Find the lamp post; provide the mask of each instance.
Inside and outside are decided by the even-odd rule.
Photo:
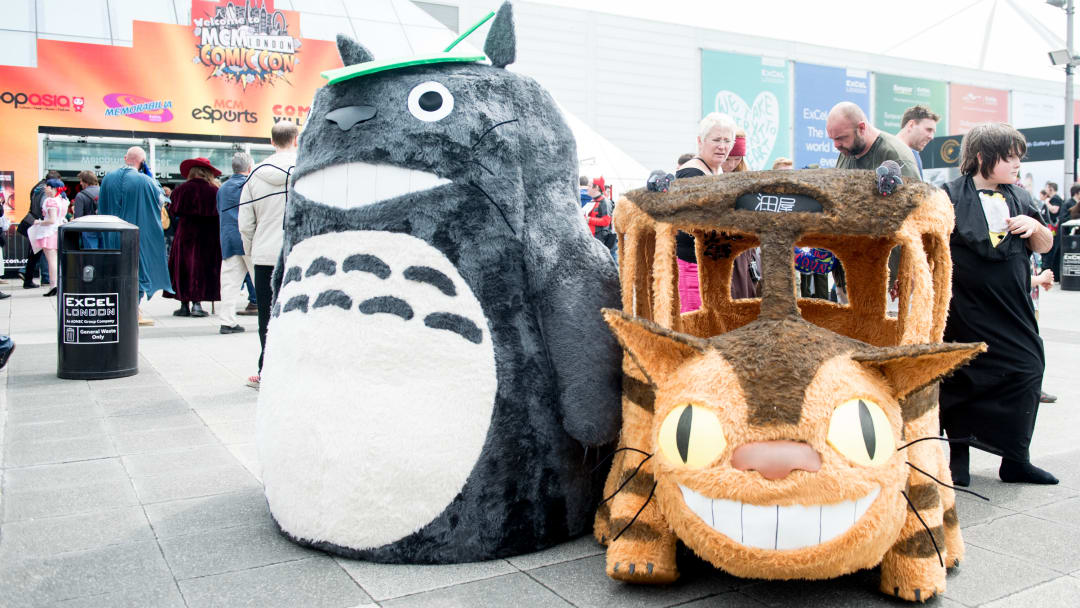
[[[1062,192],[1068,192],[1075,180],[1074,120],[1073,67],[1080,63],[1073,53],[1073,26],[1074,0],[1046,0],[1047,4],[1060,8],[1064,8],[1067,20],[1066,45],[1064,52],[1060,51],[1050,52],[1051,62],[1055,64],[1063,63],[1066,71],[1064,152],[1065,160],[1065,176]]]

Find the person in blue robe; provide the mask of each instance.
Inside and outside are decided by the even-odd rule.
[[[140,172],[139,167],[145,167],[146,154],[142,147],[129,148],[125,156],[125,167],[112,171],[105,176],[101,183],[97,213],[104,215],[113,215],[137,226],[139,230],[139,298],[148,300],[156,292],[160,290],[172,293],[172,285],[165,254],[164,236],[161,221],[161,191],[156,181],[148,175]],[[107,235],[107,248],[116,248],[118,244],[110,241],[118,234]],[[145,322],[140,314],[140,324],[151,324],[153,321]]]

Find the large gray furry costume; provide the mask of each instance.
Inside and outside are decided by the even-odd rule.
[[[282,257],[275,273],[276,297],[269,331],[257,419],[257,442],[267,500],[281,531],[297,542],[346,556],[384,562],[451,563],[503,557],[538,550],[588,531],[600,490],[590,469],[600,446],[615,440],[619,425],[620,350],[601,320],[600,308],[619,306],[618,282],[611,256],[588,232],[577,207],[575,142],[550,96],[534,80],[505,71],[514,54],[512,17],[507,3],[493,22],[485,49],[493,65],[459,62],[400,67],[328,85],[317,91],[289,190]],[[354,41],[339,36],[339,49],[346,66],[373,61],[369,52]]]

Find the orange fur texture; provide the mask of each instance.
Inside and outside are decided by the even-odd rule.
[[[625,348],[622,434],[595,524],[596,539],[608,545],[607,573],[615,579],[649,583],[669,582],[679,575],[673,552],[678,539],[719,568],[740,576],[760,578],[828,578],[881,563],[881,590],[904,599],[923,601],[945,590],[945,567],[957,565],[964,552],[951,489],[940,487],[914,467],[940,478],[948,470],[939,444],[926,440],[867,464],[847,456],[830,443],[843,403],[857,404],[866,451],[873,451],[875,438],[895,450],[911,439],[938,435],[936,381],[983,350],[980,345],[940,345],[952,283],[948,241],[953,223],[952,207],[942,192],[920,183],[905,185],[887,199],[877,194],[872,171],[751,172],[677,181],[668,193],[633,191],[616,205],[624,312],[604,315]],[[842,261],[847,275],[849,304],[799,298],[792,262],[793,245],[828,248]],[[811,448],[820,458],[819,470],[793,470],[780,480],[731,466],[731,453],[743,445],[768,445],[776,441],[794,441]],[[696,236],[702,309],[680,315],[674,240],[679,229]],[[733,301],[729,290],[732,261],[743,250],[762,247],[763,297]],[[822,203],[822,213],[773,213],[736,210],[735,199],[746,193],[805,194]],[[886,314],[889,251],[902,246],[898,314]],[[838,530],[834,515],[850,503],[855,510],[851,524]],[[713,455],[706,433],[722,428],[723,449]],[[767,539],[768,508],[776,509],[775,540]],[[710,461],[689,466],[686,456],[704,449]],[[814,521],[822,528],[817,541],[806,531]],[[737,508],[744,527],[737,531],[730,522]],[[867,432],[870,409],[879,412]],[[706,233],[714,248],[705,251]]]

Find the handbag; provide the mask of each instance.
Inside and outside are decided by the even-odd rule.
[[[161,205],[161,224],[163,230],[168,230],[171,224],[171,221],[167,209],[167,205]]]
[[[28,212],[20,222],[16,230],[17,233],[29,239],[28,232],[29,228],[33,225],[36,219],[33,214]]]

